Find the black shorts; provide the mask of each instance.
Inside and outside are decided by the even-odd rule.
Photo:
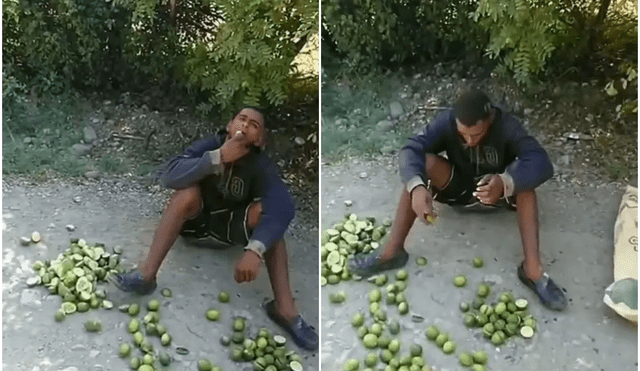
[[[183,225],[180,235],[199,245],[224,246],[240,245],[247,246],[250,236],[247,224],[247,215],[250,204],[242,207],[211,209],[203,205],[199,214],[194,218],[187,220]]]
[[[440,191],[435,190],[431,185],[428,190],[434,195],[434,200],[452,206],[473,206],[481,204],[477,198],[473,196],[479,182],[483,176],[473,177],[463,172],[453,164],[450,164],[452,169],[448,184]],[[516,209],[515,196],[511,196],[506,199],[501,198],[496,205],[481,205],[485,207],[494,208],[505,207],[514,210]]]

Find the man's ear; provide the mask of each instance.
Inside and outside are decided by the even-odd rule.
[[[255,145],[261,149],[264,150],[267,144],[267,131],[268,130],[264,129],[261,136],[258,141]]]

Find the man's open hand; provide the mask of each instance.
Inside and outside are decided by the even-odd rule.
[[[246,250],[242,256],[235,266],[235,272],[234,277],[237,283],[249,282],[253,281],[257,276],[260,266],[261,260],[257,253],[250,250]]]
[[[222,161],[225,163],[232,163],[245,156],[249,153],[250,149],[250,145],[247,141],[245,137],[242,133],[238,133],[231,138],[226,140],[220,149],[222,157]]]
[[[433,199],[432,197],[426,188],[422,186],[417,186],[411,193],[411,202],[413,211],[416,213],[417,217],[427,225],[432,224],[432,222],[437,216],[433,209]]]
[[[499,175],[493,174],[484,184],[480,183],[477,188],[476,192],[474,192],[474,196],[483,204],[492,205],[496,204],[500,198],[503,194],[504,190],[504,185],[502,179]]]

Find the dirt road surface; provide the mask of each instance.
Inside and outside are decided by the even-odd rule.
[[[408,265],[409,277],[406,295],[411,312],[424,317],[424,322],[414,323],[409,315],[401,317],[396,308],[386,307],[389,319],[400,319],[401,355],[408,354],[409,345],[414,342],[423,346],[425,362],[440,371],[465,369],[457,362],[460,351],[484,350],[489,354],[488,370],[518,371],[559,370],[628,371],[637,370],[637,327],[620,317],[603,303],[604,289],[613,281],[613,227],[623,190],[620,185],[613,184],[585,187],[579,187],[551,179],[539,188],[541,254],[544,268],[554,280],[567,290],[569,305],[564,313],[552,312],[543,307],[533,293],[518,281],[515,269],[523,257],[515,211],[463,213],[438,204],[439,219],[435,227],[415,224],[404,246],[411,255]],[[390,157],[372,161],[354,160],[339,164],[323,164],[321,204],[323,230],[342,220],[346,212],[353,212],[360,216],[393,217],[402,186],[400,182],[395,159]],[[341,370],[348,359],[357,358],[362,363],[367,352],[350,323],[352,315],[361,310],[369,318],[367,293],[376,286],[364,280],[343,282],[336,286],[326,285],[321,291],[322,350],[321,369],[333,371]],[[477,285],[484,281],[491,285],[492,293],[488,301],[494,302],[497,293],[511,290],[515,295],[528,300],[530,312],[538,319],[538,331],[532,339],[514,338],[498,349],[482,336],[481,330],[465,328],[458,306],[461,301],[470,301],[475,297]],[[425,337],[425,328],[433,323],[449,333],[458,346],[455,355],[446,355]],[[348,300],[342,305],[331,304],[328,299],[329,293],[346,290]],[[467,287],[458,289],[453,286],[452,279],[456,274],[465,274],[468,279]],[[478,269],[472,267],[472,259],[477,256],[484,257],[485,267]],[[428,264],[422,268],[414,262],[419,255],[428,258]],[[351,207],[345,206],[345,199],[354,202]]]
[[[195,370],[198,359],[206,358],[226,370],[254,369],[252,363],[233,363],[230,358],[230,348],[223,347],[218,340],[223,335],[230,335],[234,315],[248,318],[248,335],[255,336],[259,328],[266,327],[275,334],[285,334],[269,320],[259,305],[273,296],[264,264],[256,282],[240,285],[233,280],[233,266],[243,250],[236,248],[221,251],[191,246],[179,238],[161,268],[158,278],[158,290],[150,296],[138,296],[122,293],[110,284],[101,285],[115,306],[112,310],[99,309],[71,315],[62,323],[54,322],[54,314],[61,304],[60,296],[50,295],[42,285],[29,289],[24,281],[34,274],[30,265],[37,260],[54,259],[68,247],[70,238],[79,237],[91,242],[102,242],[109,248],[120,246],[124,249],[123,264],[127,269],[144,259],[165,202],[142,185],[129,181],[114,179],[90,182],[38,185],[17,181],[3,183],[3,234],[2,239],[3,289],[3,370],[24,371],[129,370],[129,360],[118,359],[118,347],[121,342],[132,343],[132,336],[127,331],[129,316],[115,309],[121,304],[138,303],[144,308],[149,300],[155,298],[161,301],[161,321],[173,338],[171,347],[162,347],[157,337],[150,339],[156,350],[169,352],[173,360],[170,370]],[[286,237],[288,243],[290,278],[298,308],[308,322],[318,328],[317,214],[299,211]],[[300,350],[286,334],[288,348],[302,355],[304,370],[319,370],[317,353]],[[42,234],[42,242],[28,247],[20,246],[20,236],[29,236],[34,230]],[[91,318],[101,319],[103,327],[102,333],[89,333],[84,330],[84,322]],[[218,308],[223,312],[219,322],[210,322],[204,318],[208,308]],[[230,304],[220,304],[216,298],[221,290],[231,292]],[[161,297],[160,288],[172,289],[173,298]],[[191,352],[187,355],[178,355],[175,351],[176,346],[186,347]],[[65,228],[68,223],[77,227],[72,233]]]

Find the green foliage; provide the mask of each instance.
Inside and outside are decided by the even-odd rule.
[[[386,65],[419,59],[436,59],[454,55],[460,57],[480,50],[485,41],[485,34],[474,25],[467,15],[475,6],[475,1],[467,0],[460,0],[448,2],[427,2],[416,0],[395,1],[391,0],[346,0],[338,1],[322,0],[323,29],[327,31],[323,36],[323,41],[333,45],[337,51],[345,56],[347,62],[355,70],[368,70],[373,66]]]
[[[506,1],[488,0],[480,0],[477,8],[473,15],[474,20],[484,29],[490,33],[490,39],[487,49],[488,56],[493,59],[499,59],[506,68],[514,74],[515,80],[519,83],[527,85],[531,84],[534,76],[543,71],[553,52],[565,41],[566,29],[565,16],[553,2],[543,3],[531,0],[510,0]]]
[[[638,85],[637,64],[628,63],[624,63],[619,67],[623,76],[609,82],[604,89],[609,96],[618,97],[619,104],[616,105],[617,118],[632,116],[636,116],[638,111],[638,101],[637,97]]]

